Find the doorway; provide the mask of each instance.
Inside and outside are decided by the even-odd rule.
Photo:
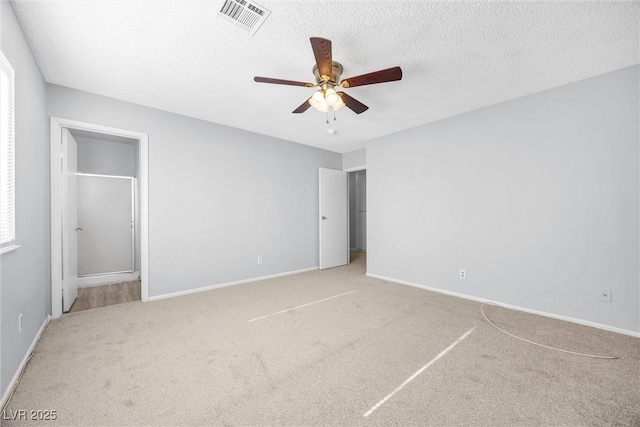
[[[140,300],[149,301],[148,257],[148,136],[142,133],[87,123],[51,117],[51,271],[52,275],[51,304],[52,317],[56,318],[69,309],[79,286],[86,286],[140,277]],[[118,247],[113,248],[95,241],[106,233],[118,235]],[[130,163],[117,160],[126,151],[131,153]],[[118,144],[117,150],[105,154],[104,150],[109,147],[109,143]],[[105,209],[104,202],[118,203],[118,208]],[[100,249],[92,254],[87,248]],[[130,171],[121,170],[127,165],[131,167]],[[74,255],[80,245],[82,252]],[[72,152],[79,147],[79,154]],[[91,228],[85,231],[85,223]]]
[[[366,170],[363,166],[355,170],[342,171],[320,168],[319,183],[319,203],[320,207],[319,218],[319,269],[324,269],[346,265],[355,262],[366,269],[367,220],[366,213]]]
[[[349,172],[349,219],[350,241],[350,250],[355,251],[366,252],[366,170],[359,170],[361,171]]]
[[[366,192],[367,188],[366,181],[366,166],[355,168],[347,169],[348,175],[348,193],[349,197],[348,206],[349,232],[349,262],[353,269],[361,269],[366,275],[367,256],[366,252],[367,248],[367,231]]]

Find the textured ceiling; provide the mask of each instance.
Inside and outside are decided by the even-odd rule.
[[[364,147],[367,140],[639,63],[639,15],[637,2],[545,2],[309,1],[257,1],[272,13],[253,37],[217,16],[224,1],[65,1],[16,1],[12,2],[47,82],[94,93],[341,153]],[[290,113],[312,93],[314,89],[254,83],[255,75],[313,82],[312,68],[314,61],[309,40],[314,35],[333,41],[333,59],[345,65],[344,78],[394,66],[403,67],[403,81],[347,89],[349,94],[371,108],[359,116],[346,109],[339,111],[335,122],[325,123],[326,115],[310,109],[302,115]],[[329,135],[328,127],[338,131]]]

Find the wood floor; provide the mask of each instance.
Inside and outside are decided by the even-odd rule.
[[[125,282],[91,287],[79,288],[76,300],[69,311],[70,313],[129,302],[141,300],[141,281],[137,281]]]

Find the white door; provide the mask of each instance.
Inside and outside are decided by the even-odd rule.
[[[62,227],[62,256],[63,260],[62,279],[63,311],[67,313],[77,296],[78,265],[77,246],[77,234],[79,230],[77,222],[77,143],[67,128],[62,128],[62,188],[63,204]]]
[[[348,211],[347,206],[348,200],[347,185],[348,187],[347,172],[329,169],[319,168],[319,204],[320,208],[319,233],[319,269],[325,269],[348,264]]]

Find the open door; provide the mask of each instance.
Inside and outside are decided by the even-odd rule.
[[[61,185],[63,205],[62,226],[62,281],[63,311],[67,313],[77,296],[78,288],[78,264],[77,233],[79,229],[77,223],[77,214],[78,206],[77,197],[78,193],[77,186],[77,143],[67,128],[62,128],[62,180]]]
[[[325,269],[348,264],[348,196],[347,189],[348,183],[347,172],[336,170],[320,168],[319,173],[319,249],[319,269]]]

